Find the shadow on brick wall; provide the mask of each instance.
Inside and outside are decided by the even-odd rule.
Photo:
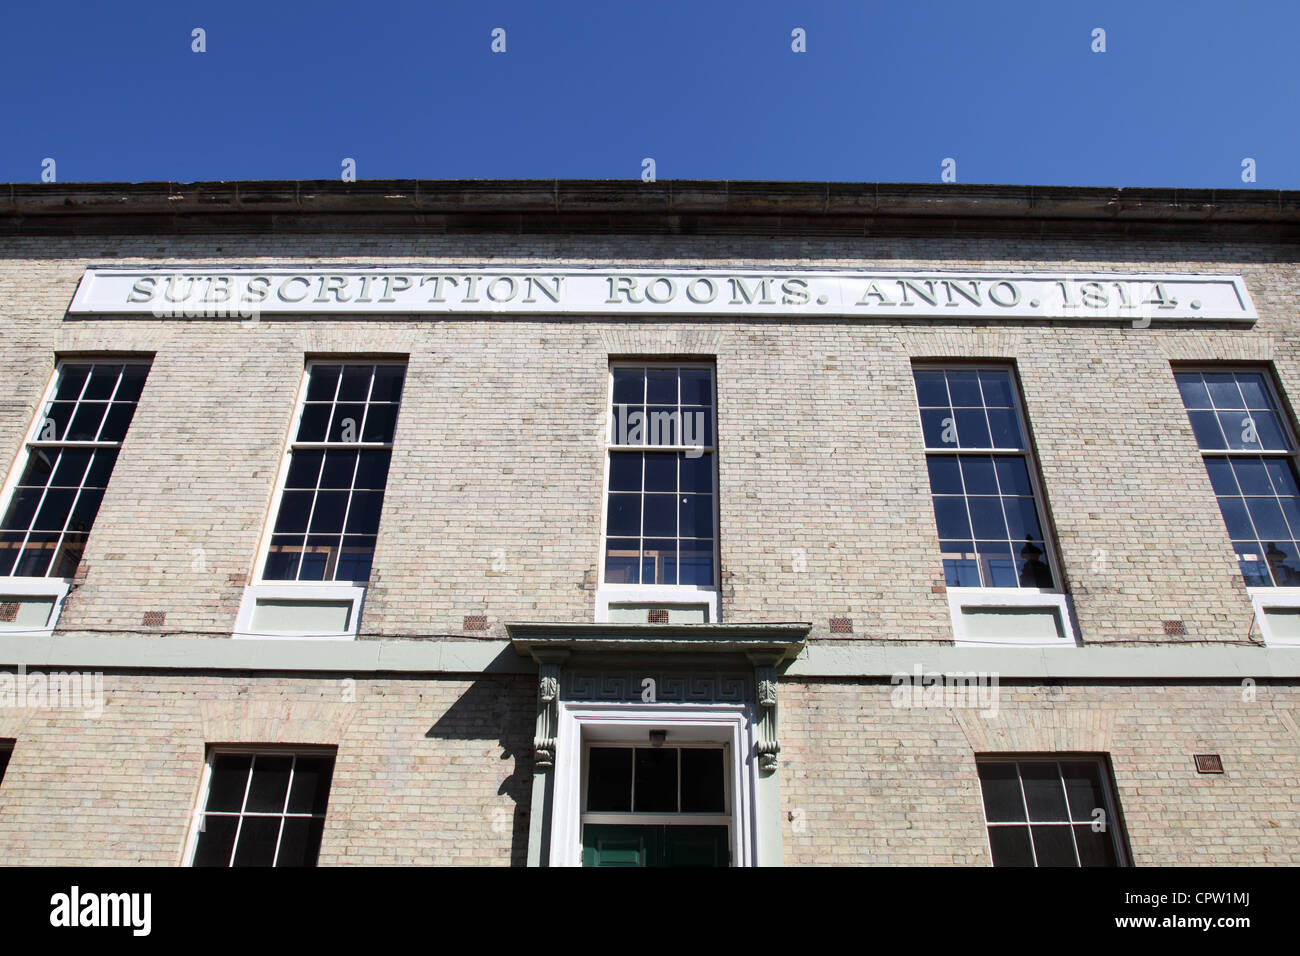
[[[493,842],[508,829],[511,835],[510,866],[526,866],[533,762],[533,738],[536,708],[536,680],[525,677],[501,677],[478,679],[443,714],[425,734],[426,738],[453,740],[495,740],[500,748],[500,761],[514,761],[510,767],[484,766],[483,773],[501,773],[503,778],[496,793],[510,797],[514,805],[509,819],[505,819],[500,808],[487,809],[484,824],[489,827]]]

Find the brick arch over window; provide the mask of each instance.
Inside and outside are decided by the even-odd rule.
[[[210,743],[307,744],[338,745],[351,721],[355,704],[292,703],[281,700],[260,701],[208,701],[200,703],[200,715],[203,727],[203,739]]]
[[[649,328],[640,326],[628,328],[606,329],[601,331],[600,337],[605,350],[612,356],[697,356],[703,358],[711,358],[717,355],[726,335],[725,330],[715,329]]]
[[[981,717],[979,712],[955,710],[954,715],[973,753],[1107,753],[1111,751],[1114,734],[1114,719],[1112,714],[1079,709],[1061,710],[1036,709],[1026,713],[1000,712],[992,718]]]

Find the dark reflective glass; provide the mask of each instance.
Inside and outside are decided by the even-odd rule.
[[[978,766],[986,817],[989,822],[1020,822],[1026,820],[1024,803],[1015,763],[1006,762],[980,762]]]
[[[107,409],[107,403],[101,402],[82,402],[78,406],[64,438],[69,441],[91,441],[95,440]]]
[[[325,814],[334,764],[334,758],[326,756],[298,756],[293,771],[293,782],[286,811],[292,813],[304,813]]]
[[[978,456],[962,455],[960,458],[966,493],[970,495],[997,495],[999,490],[992,457],[986,456]]]
[[[108,365],[98,364],[93,367],[90,377],[81,396],[83,401],[92,400],[108,400],[113,396],[121,370],[121,365]]]
[[[952,539],[969,538],[971,534],[969,518],[967,513],[965,499],[961,497],[937,497],[933,498],[938,536],[942,539]]]
[[[706,587],[715,585],[713,557],[713,540],[684,540],[680,542],[678,561],[678,583],[682,585]]]
[[[985,406],[992,408],[1012,408],[1014,404],[1010,373],[1005,371],[991,370],[981,370],[979,374]]]
[[[354,486],[359,489],[376,489],[381,490],[385,488],[390,464],[391,452],[387,450],[363,450],[359,452],[357,469]]]
[[[940,370],[915,370],[914,375],[918,397],[918,403],[921,408],[938,408],[947,409],[949,404],[944,372]]]
[[[356,469],[358,455],[357,451],[348,451],[330,450],[324,454],[324,464],[320,477],[320,487],[324,489],[347,489],[351,487]]]
[[[973,370],[957,370],[949,369],[947,373],[949,392],[954,409],[965,407],[983,407],[983,401],[979,384],[979,374]]]
[[[675,492],[677,488],[678,455],[669,453],[649,453],[645,456],[645,463],[644,490],[648,492]]]
[[[962,494],[963,490],[959,462],[955,456],[932,455],[927,457],[927,466],[931,490],[934,495],[953,494]]]
[[[64,364],[62,368],[58,384],[53,399],[60,401],[74,401],[78,399],[85,384],[91,369],[90,364]]]
[[[610,583],[634,584],[639,583],[640,543],[638,538],[608,539],[605,564],[605,582]]]
[[[87,538],[87,534],[70,532],[63,535],[51,566],[52,575],[56,577],[72,577],[75,573],[78,565],[83,555]]]
[[[353,493],[347,517],[345,531],[349,534],[373,535],[377,533],[380,521],[383,497],[383,491],[358,491]]]
[[[980,408],[957,408],[954,413],[957,427],[958,441],[961,448],[982,448],[991,446],[991,440],[984,410]]]
[[[707,406],[713,403],[712,388],[713,375],[711,370],[705,369],[682,369],[680,375],[681,403],[685,405]]]
[[[1205,450],[1216,450],[1228,447],[1220,430],[1218,416],[1212,411],[1189,411],[1189,419],[1200,449]]]
[[[242,808],[249,770],[252,763],[252,755],[232,754],[218,754],[213,758],[206,811],[239,812]]]
[[[371,402],[399,402],[402,394],[405,372],[405,368],[401,366],[377,366],[371,392]]]
[[[1248,496],[1262,495],[1267,496],[1273,494],[1273,487],[1268,472],[1260,458],[1237,458],[1233,460],[1233,467],[1239,485],[1243,493]]]
[[[44,493],[44,488],[36,487],[18,487],[5,517],[2,527],[9,530],[20,529],[25,530],[29,528]]]
[[[1028,827],[1022,826],[1000,826],[988,828],[993,865],[997,867],[1030,867],[1034,865],[1032,848],[1030,842]]]
[[[922,428],[925,446],[929,448],[957,448],[957,438],[954,418],[952,412],[945,408],[943,409],[921,409]]]
[[[68,529],[75,532],[88,532],[92,527],[104,494],[104,489],[82,489],[78,496],[69,518]]]
[[[1077,825],[1073,827],[1081,865],[1085,867],[1113,867],[1118,865],[1115,850],[1115,842],[1108,825],[1103,831],[1097,831],[1090,825]]]
[[[1044,537],[1038,519],[1034,499],[1029,497],[1009,497],[1002,500],[1006,516],[1009,537],[1014,541],[1023,541],[1026,537],[1036,540]]]
[[[71,487],[75,488],[80,485],[93,455],[93,451],[89,449],[72,449],[66,448],[61,451],[50,484],[54,486]]]
[[[1209,394],[1202,381],[1199,373],[1179,373],[1175,377],[1184,404],[1187,409],[1206,409],[1210,408]]]
[[[336,402],[364,402],[369,398],[373,367],[368,365],[348,365],[343,368],[339,389]]]
[[[988,416],[991,432],[991,447],[1004,448],[1023,448],[1025,444],[1015,412],[1011,409],[989,409]]]
[[[341,532],[343,528],[344,516],[350,493],[343,491],[317,491],[314,509],[312,513],[309,531],[313,534],[325,534]]]
[[[242,820],[233,865],[263,867],[273,865],[282,817],[244,817]]]
[[[610,455],[610,491],[640,491],[642,482],[643,456],[639,453],[622,453]]]
[[[320,451],[308,451],[295,451],[292,456],[285,484],[285,488],[298,489],[314,489],[317,485],[323,459],[325,454]]]
[[[278,855],[275,863],[275,867],[311,867],[317,865],[324,824],[323,819],[289,818],[284,821]]]
[[[84,484],[89,487],[106,488],[118,455],[117,449],[96,449],[92,461],[84,479]]]
[[[588,754],[587,795],[587,812],[627,812],[631,810],[633,764],[633,748],[591,747]]]
[[[1031,829],[1038,867],[1074,867],[1079,865],[1075,852],[1071,826],[1033,826]]]
[[[344,404],[340,403],[334,406],[328,434],[328,440],[334,442],[356,442],[362,440],[363,425],[366,406],[358,403]]]
[[[99,441],[106,441],[119,442],[124,439],[134,414],[136,406],[132,403],[112,402],[99,435]]]
[[[711,493],[713,489],[713,464],[714,460],[712,455],[701,455],[693,458],[684,453],[679,456],[680,480],[680,492],[700,492]]]
[[[644,380],[644,369],[638,368],[616,368],[612,370],[613,384],[613,404],[642,404],[644,400],[645,385]]]
[[[677,541],[673,539],[648,538],[643,540],[642,555],[642,584],[677,584]]]
[[[640,508],[641,496],[637,494],[609,494],[606,534],[612,536],[635,536],[640,534]]]
[[[679,495],[679,533],[681,537],[702,538],[712,538],[714,525],[713,516],[713,495]]]
[[[643,535],[668,537],[677,535],[677,518],[676,495],[656,494],[644,496],[644,516]]]
[[[332,402],[335,396],[341,367],[337,365],[314,365],[311,369],[306,398],[307,402]]]
[[[1052,762],[1027,762],[1019,765],[1029,814],[1031,821],[1060,821],[1069,819],[1062,782],[1056,764]]]
[[[1060,766],[1066,789],[1071,818],[1076,821],[1090,821],[1094,819],[1094,811],[1100,809],[1104,811],[1106,807],[1100,765],[1092,761],[1063,761]]]
[[[326,437],[332,406],[328,404],[305,404],[302,414],[296,440],[300,442],[323,442]]]
[[[115,401],[132,402],[139,401],[149,370],[149,365],[126,365],[115,395]]]
[[[719,749],[701,749],[689,748],[681,750],[681,811],[685,813],[698,812],[722,812],[725,808],[723,751]]]
[[[653,368],[647,369],[646,378],[647,391],[645,400],[647,404],[674,405],[679,404],[678,379],[677,369]]]
[[[1204,379],[1211,399],[1215,408],[1222,410],[1227,409],[1240,409],[1244,408],[1242,396],[1233,373],[1206,373]]]
[[[283,812],[293,758],[288,756],[257,754],[254,761],[252,778],[245,807],[245,812]]]
[[[335,576],[335,580],[342,581],[363,582],[368,580],[371,572],[376,541],[376,537],[372,535],[344,535],[342,548],[339,553]]]
[[[285,491],[282,495],[276,522],[273,531],[278,534],[306,533],[311,506],[314,498],[314,491]]]
[[[239,821],[237,817],[205,816],[199,835],[193,865],[197,867],[229,867]]]
[[[972,496],[967,498],[974,538],[980,539],[1007,538],[1007,530],[1001,499],[989,496]]]
[[[33,529],[41,531],[60,531],[64,528],[77,493],[76,489],[51,488],[46,491],[45,497],[32,524]]]
[[[634,780],[635,789],[633,807],[635,813],[669,813],[678,811],[678,750],[671,748],[636,748],[636,770]]]
[[[398,413],[398,406],[394,404],[376,404],[370,406],[362,433],[362,440],[366,442],[390,443],[394,441],[396,420]]]
[[[1232,472],[1231,464],[1227,458],[1216,458],[1212,457],[1204,459],[1214,492],[1220,495],[1234,495],[1238,493],[1238,487]]]

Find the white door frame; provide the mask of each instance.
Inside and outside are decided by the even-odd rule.
[[[677,741],[728,743],[731,762],[729,803],[732,811],[731,858],[735,866],[753,866],[757,859],[757,788],[755,726],[750,706],[742,704],[639,704],[560,701],[554,781],[553,813],[549,861],[552,866],[581,866],[581,815],[583,748],[584,739],[648,745],[649,730],[668,730],[668,746]]]

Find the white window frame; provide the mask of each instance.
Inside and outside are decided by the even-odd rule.
[[[356,640],[369,581],[307,581],[265,580],[263,576],[293,454],[295,449],[334,448],[340,443],[298,443],[294,440],[304,411],[312,368],[317,365],[354,365],[399,366],[409,371],[409,362],[398,359],[374,359],[363,356],[334,356],[305,360],[294,411],[288,430],[270,504],[265,518],[250,582],[245,587],[232,636],[238,639],[275,639]],[[252,618],[259,602],[272,600],[281,601],[331,602],[348,601],[352,603],[347,630],[342,632],[279,631],[255,631]],[[347,445],[358,450],[394,449],[396,443],[358,442]],[[406,395],[406,382],[403,378],[403,402],[399,403],[398,421]]]
[[[597,565],[598,585],[595,597],[595,622],[608,623],[610,616],[610,605],[639,604],[686,606],[707,605],[707,624],[720,621],[720,542],[721,538],[720,517],[718,446],[718,379],[716,363],[705,361],[676,361],[660,359],[619,359],[609,361],[604,407],[605,425],[604,473],[601,503],[600,539]],[[613,454],[635,450],[646,452],[689,452],[697,446],[619,445],[614,443],[613,396],[614,372],[615,368],[653,368],[706,369],[711,372],[712,390],[712,442],[702,453],[712,459],[712,490],[714,514],[713,557],[714,584],[711,588],[694,585],[659,585],[606,583],[605,573],[611,466]]]
[[[990,866],[993,866],[990,827],[1009,826],[1033,826],[1036,821],[1028,820],[1024,823],[989,823],[983,793],[983,782],[979,777],[979,763],[1043,763],[1090,762],[1099,765],[1105,806],[1106,822],[1116,854],[1116,868],[1132,866],[1127,853],[1125,834],[1117,810],[1117,799],[1108,754],[1060,752],[1035,752],[1031,753],[990,753],[976,755],[976,774],[985,841],[989,854]],[[1017,778],[1020,783],[1022,800],[1028,813],[1028,804],[1023,791],[1023,777],[1017,769]],[[1063,821],[1051,821],[1043,825],[1065,825]],[[1035,869],[1037,865],[1036,851],[1033,847],[1031,834],[1031,852],[1035,853]]]
[[[338,759],[337,748],[324,746],[280,746],[268,744],[264,745],[212,745],[208,747],[201,774],[197,801],[182,853],[182,866],[193,867],[209,793],[213,764],[218,755],[313,756],[332,756],[335,761],[334,767],[337,771]],[[283,818],[286,814],[252,814],[260,816],[279,816]],[[334,797],[333,781],[331,777],[330,800]],[[299,814],[287,814],[290,816],[311,816]],[[237,833],[235,847],[239,846]],[[326,815],[328,818],[328,800]]]
[[[1283,402],[1275,370],[1270,366],[1244,364],[1190,365],[1172,363],[1171,370],[1177,392],[1177,374],[1187,372],[1204,374],[1229,372],[1233,373],[1250,372],[1260,374],[1271,399],[1281,428],[1294,451],[1281,452],[1246,449],[1200,449],[1198,440],[1192,435],[1209,485],[1209,469],[1204,465],[1207,457],[1256,457],[1290,459],[1294,470],[1300,476],[1300,447],[1288,408]],[[1247,585],[1246,589],[1262,638],[1267,646],[1300,647],[1300,638],[1280,638],[1273,635],[1265,613],[1266,609],[1276,608],[1300,611],[1300,588],[1271,585],[1265,586]],[[1232,540],[1218,505],[1218,497],[1211,486],[1211,494],[1225,534]],[[1234,569],[1240,578],[1241,572],[1234,548]],[[1183,405],[1184,416],[1191,428],[1187,407]]]
[[[747,704],[664,704],[647,706],[619,703],[584,703],[560,701],[559,708],[550,853],[551,866],[581,866],[586,754],[590,743],[618,746],[648,746],[650,730],[667,730],[666,746],[697,744],[726,747],[731,866],[753,866],[758,858],[757,835],[758,782],[754,723]],[[621,818],[591,822],[653,823],[658,822],[685,823],[701,819],[708,825],[718,825],[719,815],[669,814],[660,815],[604,814]]]
[[[39,436],[44,420],[45,410],[53,399],[63,366],[67,364],[131,364],[146,365],[152,373],[152,356],[100,354],[93,353],[59,356],[18,450],[12,459],[6,479],[0,489],[0,516],[7,513],[30,458],[32,448],[37,445],[96,449],[113,448],[121,452],[125,442],[74,441],[41,442]],[[41,628],[29,628],[9,623],[0,623],[0,635],[45,637],[51,636],[60,618],[73,578],[19,576],[9,575],[0,576],[0,594],[7,595],[53,598],[54,603],[46,625]]]
[[[1024,459],[1043,533],[1044,549],[1055,586],[1051,588],[961,587],[945,586],[955,643],[970,646],[1066,647],[1079,645],[1079,631],[1072,603],[1063,586],[1064,577],[1053,532],[1051,517],[1039,475],[1037,460],[1021,393],[1018,371],[1013,362],[924,361],[912,363],[912,371],[945,370],[994,371],[1009,373],[1014,408],[1018,424],[1026,442],[1022,451],[1011,451],[1005,448],[930,448],[921,429],[922,454],[927,462],[931,455],[1020,455]],[[1048,640],[1010,635],[1006,637],[972,640],[967,637],[963,612],[965,608],[992,610],[1003,608],[1055,610],[1061,622],[1063,637]],[[916,411],[917,428],[921,430],[920,401],[913,374],[913,406]],[[927,464],[927,497],[933,514],[933,495],[929,488]],[[938,564],[942,572],[942,558]]]

